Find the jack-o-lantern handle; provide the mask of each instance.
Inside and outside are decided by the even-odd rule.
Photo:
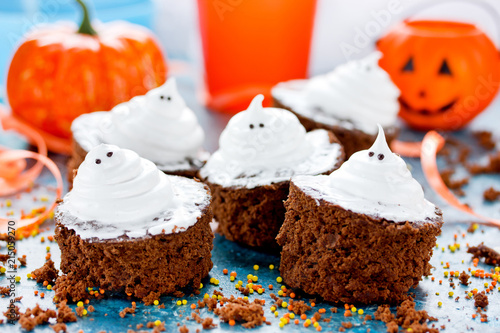
[[[80,5],[82,9],[83,15],[82,21],[79,28],[78,33],[85,34],[87,34],[93,36],[97,35],[97,33],[93,28],[90,21],[89,13],[87,7],[83,1],[81,0],[76,0],[79,5]]]

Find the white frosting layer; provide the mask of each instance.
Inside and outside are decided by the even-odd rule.
[[[100,143],[112,144],[135,151],[142,157],[149,159],[163,169],[172,168],[172,164],[187,163],[186,159],[200,158],[201,146],[204,140],[204,132],[199,124],[193,111],[187,107],[184,101],[177,91],[175,79],[171,78],[164,85],[150,91],[145,95],[132,98],[129,102],[122,103],[113,108],[110,112],[96,112],[83,115],[74,120],[71,127],[74,138],[87,152]],[[173,168],[182,169],[179,165]]]
[[[284,109],[262,107],[263,95],[258,95],[254,99],[247,110],[237,114],[231,119],[221,135],[219,143],[221,147],[212,156],[199,173],[210,182],[226,186],[244,186],[249,188],[289,180],[294,174],[320,174],[333,169],[341,154],[341,148],[339,144],[331,144],[328,132],[323,130],[318,130],[307,133],[295,115]]]
[[[293,183],[315,198],[325,200],[357,213],[364,214],[397,222],[412,221],[423,221],[437,219],[436,206],[425,199],[422,187],[412,176],[403,159],[390,151],[382,129],[379,125],[379,133],[377,139],[370,149],[357,152],[337,170],[328,176],[306,177],[297,176],[292,179]]]
[[[101,144],[89,152],[80,167],[73,183],[73,188],[64,198],[63,203],[58,206],[56,213],[57,218],[67,227],[74,230],[83,239],[97,238],[102,239],[111,239],[125,235],[134,238],[152,234],[180,232],[195,224],[201,215],[199,205],[208,205],[210,198],[202,184],[193,180],[181,177],[169,176],[160,171],[151,161],[139,157],[135,152],[112,145]]]
[[[339,125],[350,129],[357,128],[369,134],[377,134],[377,123],[385,127],[394,126],[400,106],[398,100],[400,93],[398,89],[384,70],[379,67],[378,63],[381,53],[376,52],[365,58],[355,61],[351,61],[339,66],[332,72],[306,80],[285,82],[274,87],[272,91],[273,96],[298,113],[313,120],[330,125]]]

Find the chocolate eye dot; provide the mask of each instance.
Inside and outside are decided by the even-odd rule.
[[[162,99],[164,99],[164,95],[160,95],[160,99],[164,100]]]
[[[249,126],[250,129],[253,129],[254,127],[253,123],[252,125],[251,123]]]
[[[265,126],[263,125],[265,124],[261,123],[258,125],[262,128]]]
[[[111,157],[113,154],[113,152],[108,152],[107,155],[107,157]]]
[[[170,95],[169,97],[168,95],[167,100],[170,101],[171,99]]]
[[[379,160],[383,160],[384,159],[384,155],[382,154],[378,154],[378,156],[377,156]]]
[[[374,152],[372,152],[370,151],[368,155],[370,156],[368,157],[370,157],[374,156]]]
[[[96,164],[100,164],[101,162],[101,160],[100,159],[96,159],[95,162]]]

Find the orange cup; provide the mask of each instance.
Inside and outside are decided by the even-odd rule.
[[[198,0],[199,21],[202,40],[205,69],[205,103],[208,108],[227,113],[235,113],[246,108],[254,96],[261,93],[267,97],[265,101],[271,103],[270,92],[272,86],[284,80],[306,78],[316,4],[315,0]]]

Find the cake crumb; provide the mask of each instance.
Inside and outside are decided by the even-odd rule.
[[[35,307],[26,309],[25,313],[21,313],[19,319],[19,323],[24,330],[30,331],[34,329],[38,325],[48,324],[49,319],[58,317],[56,311],[52,309],[42,310],[38,304],[36,304]]]
[[[485,149],[488,150],[492,150],[496,147],[496,143],[493,137],[493,133],[489,131],[474,131],[473,134],[478,141],[479,145]]]
[[[88,308],[88,312],[90,312],[91,313],[95,311],[95,308],[91,305],[89,305]]]
[[[346,328],[344,329],[349,329],[353,327],[353,324],[350,322],[341,322],[342,327]]]
[[[496,201],[500,198],[500,191],[495,190],[493,187],[491,187],[484,191],[483,196],[484,200],[491,202]]]
[[[491,248],[488,247],[483,244],[485,243],[482,243],[477,246],[469,247],[467,251],[467,252],[472,254],[474,259],[475,258],[485,258],[485,263],[489,265],[496,265],[500,263],[500,254]]]
[[[386,323],[387,332],[398,333],[400,325],[405,330],[411,329],[415,333],[423,332],[430,333],[439,333],[438,329],[428,327],[427,323],[431,321],[437,321],[437,319],[428,315],[427,311],[423,310],[419,311],[415,310],[415,302],[411,298],[404,301],[396,308],[396,317],[391,313],[388,305],[380,305],[375,314],[375,319]]]
[[[132,307],[127,307],[123,309],[123,310],[119,312],[119,316],[122,318],[123,318],[128,314],[134,314],[136,309],[136,303],[134,302],[132,302]]]
[[[62,323],[58,323],[54,325],[49,326],[54,330],[55,333],[66,332],[67,332],[67,328],[66,324]]]
[[[180,326],[179,331],[181,333],[189,333],[189,330],[185,325],[181,327]]]
[[[142,298],[142,300],[146,306],[152,305],[156,299],[157,301],[162,293],[151,291],[146,297]]]
[[[10,255],[8,254],[0,254],[0,262],[4,263],[4,264],[10,259]]]
[[[56,280],[58,277],[59,271],[55,268],[54,263],[50,258],[43,266],[31,272],[32,276],[34,276],[37,282],[38,283],[42,283],[45,281],[49,282],[48,283],[53,285]]]
[[[468,281],[470,277],[470,275],[469,275],[464,271],[459,275],[459,279],[461,283],[462,284],[467,286],[469,283]]]
[[[456,195],[460,196],[464,196],[466,194],[465,193],[462,188],[463,186],[468,184],[469,182],[469,178],[467,177],[457,180],[452,180],[452,177],[455,172],[453,169],[446,169],[442,171],[441,170],[440,174],[443,181],[447,186],[449,189],[453,191]]]
[[[77,318],[75,314],[69,306],[67,306],[66,301],[63,301],[56,305],[56,306],[58,310],[57,318],[57,322],[60,323],[76,322]]]
[[[25,267],[26,265],[27,267],[27,261],[26,256],[22,256],[24,257],[19,257],[17,258],[20,263],[20,265]]]
[[[297,315],[301,315],[305,313],[310,310],[311,310],[311,307],[306,303],[303,300],[299,301],[290,300],[289,304],[292,306],[292,311]],[[330,310],[334,313],[338,312],[337,311],[337,308],[333,308]]]
[[[219,316],[222,321],[227,322],[234,320],[237,322],[243,322],[242,326],[245,328],[252,328],[260,326],[264,323],[264,312],[262,306],[265,303],[261,300],[256,299],[251,303],[247,300],[238,298],[238,299],[231,295],[231,298],[223,298],[224,305],[222,307],[214,309],[214,313]]]
[[[474,294],[474,306],[477,307],[484,308],[488,306],[489,302],[488,298],[485,292],[483,291],[479,293],[478,292],[475,296]]]
[[[500,152],[496,152],[495,154],[489,155],[487,164],[483,166],[481,165],[472,165],[468,167],[469,172],[474,175],[481,174],[485,174],[500,173]]]

